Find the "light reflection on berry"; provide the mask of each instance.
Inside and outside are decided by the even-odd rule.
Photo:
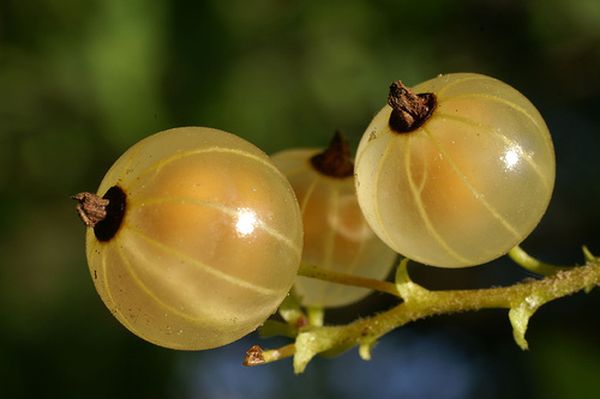
[[[510,148],[505,152],[501,158],[505,165],[506,169],[511,170],[519,163],[521,156],[522,149],[518,146],[515,146]]]
[[[256,214],[252,211],[248,209],[240,209],[237,216],[237,221],[235,226],[237,233],[241,236],[245,236],[249,235],[253,232],[258,221],[257,220]]]

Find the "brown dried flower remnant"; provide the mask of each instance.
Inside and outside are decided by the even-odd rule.
[[[246,352],[246,356],[243,362],[243,366],[254,366],[262,364],[265,362],[263,355],[263,349],[258,345],[254,345]]]
[[[96,224],[105,219],[107,215],[106,209],[110,200],[102,198],[95,194],[87,192],[83,192],[70,197],[78,202],[76,209],[82,221],[87,227],[94,228]]]

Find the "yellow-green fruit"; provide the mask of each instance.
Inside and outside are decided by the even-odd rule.
[[[299,207],[289,183],[263,152],[241,138],[219,130],[196,127],[185,127],[160,132],[137,143],[121,156],[107,173],[98,190],[100,196],[108,195],[114,206],[122,196],[124,211],[122,221],[107,234],[105,223],[111,223],[110,217],[87,231],[87,257],[94,284],[104,303],[121,323],[135,334],[157,345],[178,349],[207,349],[227,344],[251,332],[273,313],[291,288],[300,262],[302,242],[302,227]]]
[[[329,270],[378,279],[385,278],[393,264],[396,254],[390,249],[372,232],[361,213],[356,197],[353,176],[343,177],[330,177],[316,170],[310,161],[321,150],[315,149],[292,149],[273,154],[272,160],[287,177],[295,191],[301,208],[304,230],[303,262]],[[294,287],[303,305],[310,306],[332,307],[346,305],[361,299],[369,293],[367,289],[346,286],[304,277],[298,276]]]
[[[534,106],[519,92],[503,82],[486,76],[469,73],[460,73],[439,76],[414,87],[413,93],[434,93],[436,104],[427,120],[411,132],[398,132],[390,126],[391,107],[387,105],[377,114],[366,130],[359,145],[355,171],[358,200],[368,222],[380,238],[399,253],[424,264],[442,267],[466,267],[490,261],[504,254],[530,234],[545,212],[552,194],[555,177],[555,161],[553,145],[546,124]]]

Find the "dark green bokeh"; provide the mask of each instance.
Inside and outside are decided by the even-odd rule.
[[[112,162],[138,139],[170,127],[192,125],[216,127],[240,135],[270,153],[291,146],[323,146],[336,128],[342,130],[355,145],[374,113],[384,104],[388,83],[399,78],[411,85],[445,72],[471,71],[492,75],[518,88],[538,106],[548,123],[555,142],[558,165],[556,191],[547,216],[524,245],[549,261],[571,263],[582,260],[578,247],[585,243],[600,253],[599,223],[600,175],[600,3],[594,0],[470,1],[332,1],[310,2],[279,1],[55,0],[0,0],[0,249],[3,254],[0,272],[0,397],[192,397],[192,389],[180,367],[192,356],[155,347],[129,334],[108,313],[94,291],[84,258],[84,233],[67,196],[82,190],[93,191]],[[600,360],[598,291],[546,306],[531,322],[529,353],[522,353],[514,346],[505,313],[487,312],[428,320],[406,328],[419,333],[452,329],[468,336],[467,351],[496,366],[486,397],[589,397],[597,393]],[[510,283],[526,276],[522,271],[503,260],[482,267],[455,271],[413,268],[415,277],[435,288],[458,288]],[[359,312],[362,316],[391,304],[377,295],[354,309],[333,311],[335,320],[346,320]],[[312,379],[311,391],[330,397],[337,391],[325,378]],[[345,363],[328,359],[306,373],[333,373]],[[288,397],[302,396],[302,384],[297,384]],[[518,388],[507,388],[506,382],[518,384]],[[209,355],[199,354],[200,363]]]

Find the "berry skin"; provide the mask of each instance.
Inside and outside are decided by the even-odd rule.
[[[554,149],[547,126],[537,110],[520,92],[500,81],[480,74],[459,73],[439,76],[416,86],[412,89],[423,101],[432,99],[421,93],[433,93],[435,103],[429,103],[422,113],[426,117],[408,128],[394,121],[403,113],[387,105],[376,115],[364,133],[358,148],[355,172],[358,201],[367,220],[377,235],[398,253],[425,264],[442,267],[466,267],[488,262],[504,254],[530,234],[545,212],[552,194],[555,177]]]
[[[378,279],[386,278],[397,255],[383,243],[371,230],[363,217],[357,202],[351,164],[348,176],[331,177],[317,170],[310,160],[322,150],[302,148],[286,150],[273,155],[272,160],[287,177],[295,191],[301,208],[304,228],[304,244],[302,261],[328,270]],[[366,289],[341,285],[310,278],[298,276],[294,288],[304,306],[336,307],[350,304],[363,298],[371,292]],[[338,170],[344,170],[343,165]]]
[[[219,130],[197,127],[185,127],[163,131],[140,141],[124,153],[109,170],[99,187],[98,195],[109,197],[108,217],[87,231],[86,245],[89,268],[99,295],[116,318],[133,333],[157,345],[177,349],[209,349],[227,344],[251,332],[275,311],[292,286],[301,259],[302,229],[299,207],[289,183],[263,152],[241,138]]]

